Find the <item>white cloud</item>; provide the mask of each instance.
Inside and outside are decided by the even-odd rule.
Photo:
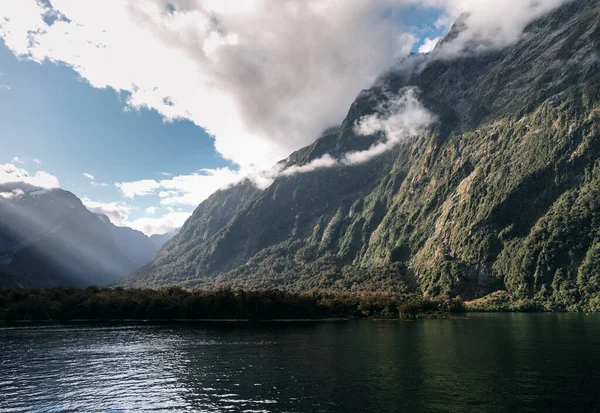
[[[38,187],[50,189],[59,187],[59,182],[56,176],[55,176],[43,171],[37,171],[36,173],[32,174],[26,170],[18,167],[10,163],[8,164],[0,164],[0,184],[9,183],[17,183],[21,182],[30,185]]]
[[[191,213],[175,207],[180,206],[191,206],[195,207],[217,190],[237,182],[245,176],[241,172],[227,168],[220,168],[216,169],[203,169],[196,173],[171,177],[167,179],[159,180],[146,179],[137,181],[116,183],[115,185],[125,197],[132,199],[151,195],[160,197],[160,203],[168,212],[157,217],[158,208],[154,205],[145,209],[146,213],[152,217],[144,217],[132,220],[128,216],[130,212],[121,217],[121,224],[142,231],[148,235],[165,233],[181,227]],[[115,205],[111,202],[110,207],[115,210]]]
[[[12,158],[12,162],[15,163],[22,164],[25,162],[22,160],[17,156],[16,156]]]
[[[465,17],[464,23],[465,27],[455,40],[446,44],[440,52],[440,56],[453,56],[457,53],[461,53],[467,51],[474,52],[500,48],[515,42],[520,39],[526,26],[535,19],[542,16],[559,6],[573,0],[434,0],[421,0],[424,5],[442,8],[446,11],[447,17],[439,21],[453,21],[461,15]]]
[[[115,184],[121,191],[124,196],[132,199],[138,196],[143,196],[157,194],[161,198],[160,203],[163,205],[181,205],[196,206],[217,190],[225,187],[239,181],[244,175],[237,171],[234,171],[228,168],[218,168],[216,169],[203,169],[196,173],[185,175],[175,176],[171,178],[158,181],[148,179],[130,182],[123,182]]]
[[[158,195],[164,206],[196,205],[218,189],[236,182],[247,175],[260,187],[267,187],[276,176],[310,172],[319,168],[360,163],[380,154],[417,132],[432,120],[415,99],[396,102],[378,115],[362,119],[356,130],[363,134],[381,133],[386,139],[365,151],[346,154],[338,160],[326,155],[303,166],[293,166],[287,170],[267,169],[294,150],[312,142],[325,128],[340,122],[359,90],[370,86],[377,75],[410,50],[416,39],[388,16],[410,4],[441,8],[444,15],[435,23],[439,28],[463,13],[469,13],[465,27],[456,40],[437,49],[432,58],[453,56],[467,48],[471,51],[500,47],[518,40],[528,22],[568,0],[384,0],[368,2],[340,0],[259,0],[252,2],[226,2],[219,0],[140,0],[133,2],[51,0],[55,9],[34,0],[4,0],[0,12],[0,38],[17,56],[39,62],[49,61],[66,63],[94,87],[127,91],[127,105],[131,108],[149,107],[156,110],[167,120],[182,118],[190,120],[214,136],[216,150],[239,165],[239,169],[205,169],[196,174],[177,176],[161,180],[149,179],[115,184],[130,199],[151,194]],[[33,175],[15,166],[19,159],[0,167],[0,182],[23,182],[47,188],[60,186],[57,178],[41,170]],[[190,213],[173,210],[161,217],[141,218],[129,224],[158,233],[170,225],[181,224]],[[90,206],[114,213],[122,223],[129,222],[124,204]],[[435,39],[427,39],[421,50],[432,47]]]
[[[208,0],[143,0],[123,2],[52,0],[53,9],[45,3],[32,0],[5,0],[0,11],[0,37],[15,54],[39,62],[47,60],[68,64],[93,86],[129,92],[127,103],[132,108],[147,107],[155,109],[167,119],[186,118],[214,134],[216,150],[240,166],[241,171],[267,169],[294,150],[312,142],[324,128],[340,122],[358,92],[371,84],[376,77],[399,57],[408,53],[416,39],[391,16],[414,4],[443,10],[443,14],[434,25],[443,26],[462,13],[470,13],[467,26],[456,41],[444,47],[446,55],[460,51],[469,41],[478,40],[481,47],[498,47],[518,40],[527,23],[568,0],[382,0],[378,1],[258,0],[251,2],[227,2]],[[435,38],[423,46],[423,52],[431,47]]]
[[[335,159],[330,154],[326,154],[304,165],[293,165],[287,168],[277,165],[269,170],[248,175],[248,177],[259,189],[266,189],[279,177],[312,172],[319,169],[330,168],[336,166],[351,166],[366,162],[388,151],[400,143],[425,131],[435,121],[435,116],[426,109],[418,99],[418,90],[414,87],[408,87],[402,89],[395,94],[388,93],[389,97],[377,110],[376,114],[363,117],[356,122],[355,132],[360,135],[374,135],[382,133],[385,140],[381,141],[362,151],[349,152],[341,155],[339,159]],[[166,192],[158,195],[162,197],[168,197],[172,195]]]
[[[143,232],[147,235],[162,234],[173,231],[174,229],[181,228],[186,220],[191,216],[191,212],[181,212],[173,211],[156,218],[145,217],[134,220],[128,223],[130,227]]]
[[[447,29],[452,25],[454,21],[452,17],[446,14],[444,14],[439,17],[434,23],[434,27],[437,29]]]
[[[93,201],[86,197],[81,199],[88,210],[94,213],[99,214],[106,215],[114,225],[128,227],[144,232],[147,235],[167,233],[182,226],[185,221],[191,214],[191,212],[176,211],[172,209],[167,213],[158,217],[144,217],[131,220],[130,215],[135,208],[125,202],[101,202]],[[150,207],[145,210],[150,214],[154,214],[158,208]]]
[[[124,202],[105,202],[107,203],[93,201],[86,197],[81,200],[88,210],[94,213],[105,215],[109,218],[112,223],[118,226],[128,226],[129,213],[133,210],[133,207]]]
[[[4,199],[12,199],[20,197],[24,195],[25,193],[22,189],[18,188],[10,191],[8,191],[0,192],[0,197]]]
[[[187,118],[215,136],[215,147],[225,157],[232,160],[245,170],[251,167],[267,168],[293,151],[311,142],[326,128],[341,121],[354,97],[399,57],[407,54],[415,40],[414,36],[403,32],[396,19],[390,18],[389,8],[399,9],[412,0],[389,0],[372,2],[300,0],[258,0],[254,2],[222,2],[218,1],[150,0],[123,2],[52,0],[55,10],[36,0],[5,0],[0,15],[0,37],[15,54],[39,62],[46,60],[67,63],[94,87],[107,87],[130,92],[127,103],[132,107],[151,107],[168,119]],[[42,17],[54,15],[54,22],[49,26]],[[247,3],[247,8],[232,7]]]
[[[34,163],[38,164],[36,165],[40,165],[42,164],[41,160],[40,160],[36,158],[32,160],[34,161]]]
[[[441,39],[441,37],[436,37],[438,38],[429,39],[431,38],[426,38],[425,40],[418,50],[419,53],[428,53],[432,51]]]
[[[115,186],[119,188],[123,194],[125,196],[132,199],[137,196],[142,196],[151,194],[160,187],[158,182],[154,180],[147,179],[143,180],[128,182],[115,183]]]
[[[7,90],[11,90],[11,87],[8,85],[4,84],[0,84],[0,89]]]
[[[344,156],[343,164],[350,165],[363,163],[389,150],[400,143],[423,132],[435,119],[433,115],[422,106],[418,99],[418,90],[413,87],[402,89],[397,95],[387,100],[385,107],[381,107],[377,114],[366,116],[360,119],[354,130],[360,135],[373,135],[379,132],[383,132],[386,140],[373,145],[367,150],[348,153]]]
[[[316,159],[315,159],[309,163],[301,166],[294,165],[280,172],[280,174],[284,176],[289,176],[301,173],[306,173],[314,171],[318,169],[329,168],[337,164],[337,162],[330,154],[326,154],[321,157]]]
[[[109,185],[105,183],[95,181],[95,176],[89,173],[85,172],[84,171],[83,176],[89,179],[92,186],[101,187],[108,187]]]

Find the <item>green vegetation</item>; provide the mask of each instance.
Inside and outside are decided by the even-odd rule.
[[[355,136],[354,125],[361,117],[377,111],[393,93],[410,84],[419,89],[422,102],[439,119],[433,130],[359,166],[330,168],[278,179],[267,190],[259,191],[247,184],[220,191],[201,204],[178,236],[161,251],[153,262],[119,283],[129,287],[157,287],[172,285],[201,289],[242,288],[248,290],[278,288],[289,290],[382,291],[392,294],[461,297],[470,301],[500,290],[506,291],[478,304],[500,309],[547,309],[571,311],[600,310],[600,98],[600,7],[597,1],[585,0],[570,3],[532,24],[523,40],[503,50],[428,63],[418,74],[395,69],[381,78],[377,85],[359,95],[342,126],[288,157],[287,165],[303,165],[326,154],[336,157],[369,147],[377,137]]]
[[[478,312],[531,312],[550,311],[552,308],[545,307],[543,303],[532,299],[518,299],[511,296],[508,292],[501,290],[503,291],[497,291],[482,298],[467,302],[464,303],[465,309],[469,311]]]
[[[447,313],[462,311],[462,303],[457,299],[426,299],[413,295],[398,295],[378,293],[360,294],[315,291],[303,293],[291,293],[278,290],[250,291],[224,289],[213,291],[188,291],[174,287],[157,290],[142,289],[103,288],[91,287],[84,289],[58,287],[49,289],[0,289],[0,318],[6,321],[25,320],[108,320],[120,319],[155,320],[190,319],[233,319],[256,320],[386,317],[397,318],[444,317]]]

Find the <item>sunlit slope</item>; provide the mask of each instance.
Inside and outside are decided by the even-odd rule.
[[[14,197],[0,199],[0,287],[50,287],[59,285],[83,287],[110,283],[147,263],[160,247],[144,234],[130,228],[114,226],[106,216],[99,216],[86,209],[81,200],[71,193],[60,189],[42,189],[20,184],[3,184],[1,189],[11,190],[10,185],[19,187]]]

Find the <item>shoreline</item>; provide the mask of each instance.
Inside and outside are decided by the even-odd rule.
[[[0,320],[0,325],[7,325],[48,324],[79,324],[126,323],[145,324],[160,323],[222,323],[233,324],[240,323],[244,324],[265,323],[298,323],[321,322],[336,322],[362,320],[367,318],[312,318],[290,319],[262,319],[258,320],[248,319],[233,319],[229,318],[225,319],[213,318],[208,319],[72,319],[60,320],[56,319],[36,320],[12,320],[8,322],[4,320]],[[395,318],[389,319],[384,319],[380,318],[375,321],[390,320],[396,320]]]
[[[49,325],[68,325],[125,323],[128,324],[184,324],[188,323],[193,324],[243,324],[247,325],[275,323],[280,324],[311,323],[331,323],[355,321],[390,322],[402,322],[422,320],[469,320],[469,314],[571,314],[578,313],[588,316],[595,313],[586,312],[545,311],[467,311],[460,313],[434,314],[422,314],[417,317],[411,318],[389,317],[360,317],[356,318],[348,317],[314,318],[284,319],[236,319],[228,318],[220,319],[216,318],[200,319],[79,319],[57,320],[53,319],[43,320],[14,320],[10,321],[0,320],[0,327],[9,327]]]

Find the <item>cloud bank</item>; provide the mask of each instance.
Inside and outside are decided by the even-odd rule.
[[[146,107],[155,109],[167,119],[186,118],[204,128],[214,136],[217,152],[243,168],[267,168],[293,151],[313,141],[324,129],[341,121],[349,105],[360,90],[369,86],[379,74],[393,63],[396,58],[407,54],[416,40],[410,33],[406,33],[389,12],[408,5],[410,0],[364,2],[340,0],[260,0],[244,2],[177,0],[145,0],[122,2],[54,0],[50,3],[31,0],[6,0],[0,12],[0,37],[16,55],[39,62],[47,60],[68,64],[95,88],[110,87],[127,93],[127,104],[133,108]]]
[[[527,24],[569,0],[385,0],[363,1],[331,0],[267,0],[245,1],[195,0],[78,1],[68,0],[4,0],[0,9],[0,37],[16,56],[38,62],[50,61],[68,65],[94,88],[110,87],[122,93],[129,108],[153,108],[167,120],[188,119],[209,132],[219,153],[236,164],[240,169],[205,169],[190,175],[116,183],[117,187],[127,199],[157,194],[163,207],[195,206],[215,191],[248,176],[260,187],[267,187],[277,176],[288,176],[341,165],[359,164],[383,153],[428,125],[433,117],[418,105],[417,91],[405,90],[376,116],[363,118],[356,128],[358,134],[381,134],[384,140],[365,151],[349,153],[338,159],[326,155],[306,165],[280,170],[271,166],[292,152],[314,141],[326,127],[339,124],[359,91],[370,86],[377,76],[410,51],[418,38],[392,16],[413,5],[440,10],[439,25],[445,25],[462,15],[464,26],[454,41],[439,45],[436,39],[426,39],[419,51],[430,52],[430,58],[451,58],[462,53],[475,53],[505,46],[520,39]],[[32,174],[15,166],[16,162],[0,166],[0,183],[19,181],[46,188],[59,186],[57,178],[43,171]],[[169,215],[136,222],[137,227],[152,231],[164,224],[180,225],[188,214],[172,210]],[[114,219],[129,223],[123,204],[103,205],[107,211],[114,211]]]
[[[48,173],[43,171],[39,171],[32,173],[22,168],[18,167],[13,163],[8,163],[6,164],[0,164],[0,184],[13,183],[21,183],[42,188],[49,189],[58,188],[60,185],[57,177]],[[20,160],[15,157],[18,161]]]
[[[185,221],[191,214],[187,212],[176,211],[170,208],[168,212],[159,217],[143,217],[131,220],[130,215],[135,208],[125,202],[100,202],[94,201],[86,197],[81,200],[88,210],[94,213],[99,214],[106,215],[114,225],[128,227],[138,230],[149,236],[155,234],[164,234],[182,226]],[[157,211],[151,207],[146,210],[146,214],[153,215]]]
[[[441,39],[441,37],[436,37],[438,38],[429,39],[431,38],[426,38],[422,45],[419,47],[418,52],[421,53],[428,53],[434,50],[435,46],[438,44]]]
[[[475,53],[504,47],[518,41],[529,23],[560,6],[574,0],[434,0],[423,0],[423,4],[432,7],[437,7],[445,10],[450,22],[461,17],[461,22],[464,26],[456,38],[452,42],[445,44],[440,52],[441,56],[451,57],[463,52]]]
[[[168,179],[158,180],[147,179],[136,181],[115,183],[116,187],[120,189],[121,193],[126,197],[132,199],[143,196],[156,195],[160,197],[160,204],[166,206],[196,206],[216,191],[235,183],[244,177],[241,174],[228,168],[219,168],[215,169],[203,169],[196,173],[185,175],[175,176]]]
[[[373,145],[367,150],[348,153],[344,155],[343,164],[348,165],[361,164],[391,149],[400,143],[421,133],[434,122],[435,116],[425,109],[418,99],[418,88],[409,87],[401,90],[398,94],[389,97],[384,106],[380,107],[376,114],[362,117],[355,126],[355,132],[360,135],[374,135],[380,132],[384,134],[385,140]]]
[[[216,151],[246,171],[267,169],[290,153],[314,141],[325,128],[339,123],[359,91],[370,86],[376,77],[409,51],[417,38],[393,16],[414,5],[441,10],[441,25],[467,12],[466,27],[452,44],[445,46],[446,54],[456,53],[475,40],[478,48],[501,47],[518,39],[529,22],[568,0],[377,0],[373,1],[319,0],[264,0],[228,2],[213,0],[143,0],[118,2],[55,0],[49,1],[5,0],[0,11],[0,37],[16,55],[39,62],[47,61],[60,62],[70,66],[94,87],[109,87],[126,92],[126,103],[133,108],[147,107],[157,110],[167,120],[179,118],[189,119],[213,135]],[[438,39],[427,39],[421,49],[430,52]]]
[[[124,202],[109,202],[105,203],[92,201],[87,197],[83,197],[81,200],[88,210],[96,214],[106,215],[112,223],[118,226],[127,226],[129,214],[134,208]]]
[[[269,187],[276,178],[312,172],[321,169],[336,167],[346,167],[364,163],[390,150],[399,144],[424,132],[433,124],[436,118],[421,103],[418,98],[419,90],[415,87],[405,87],[396,93],[386,92],[388,97],[376,110],[375,114],[362,117],[355,123],[354,130],[358,135],[366,136],[381,135],[383,140],[362,151],[347,152],[336,158],[328,153],[303,165],[295,165],[285,168],[278,165],[269,170],[249,176],[256,186],[262,189]]]

